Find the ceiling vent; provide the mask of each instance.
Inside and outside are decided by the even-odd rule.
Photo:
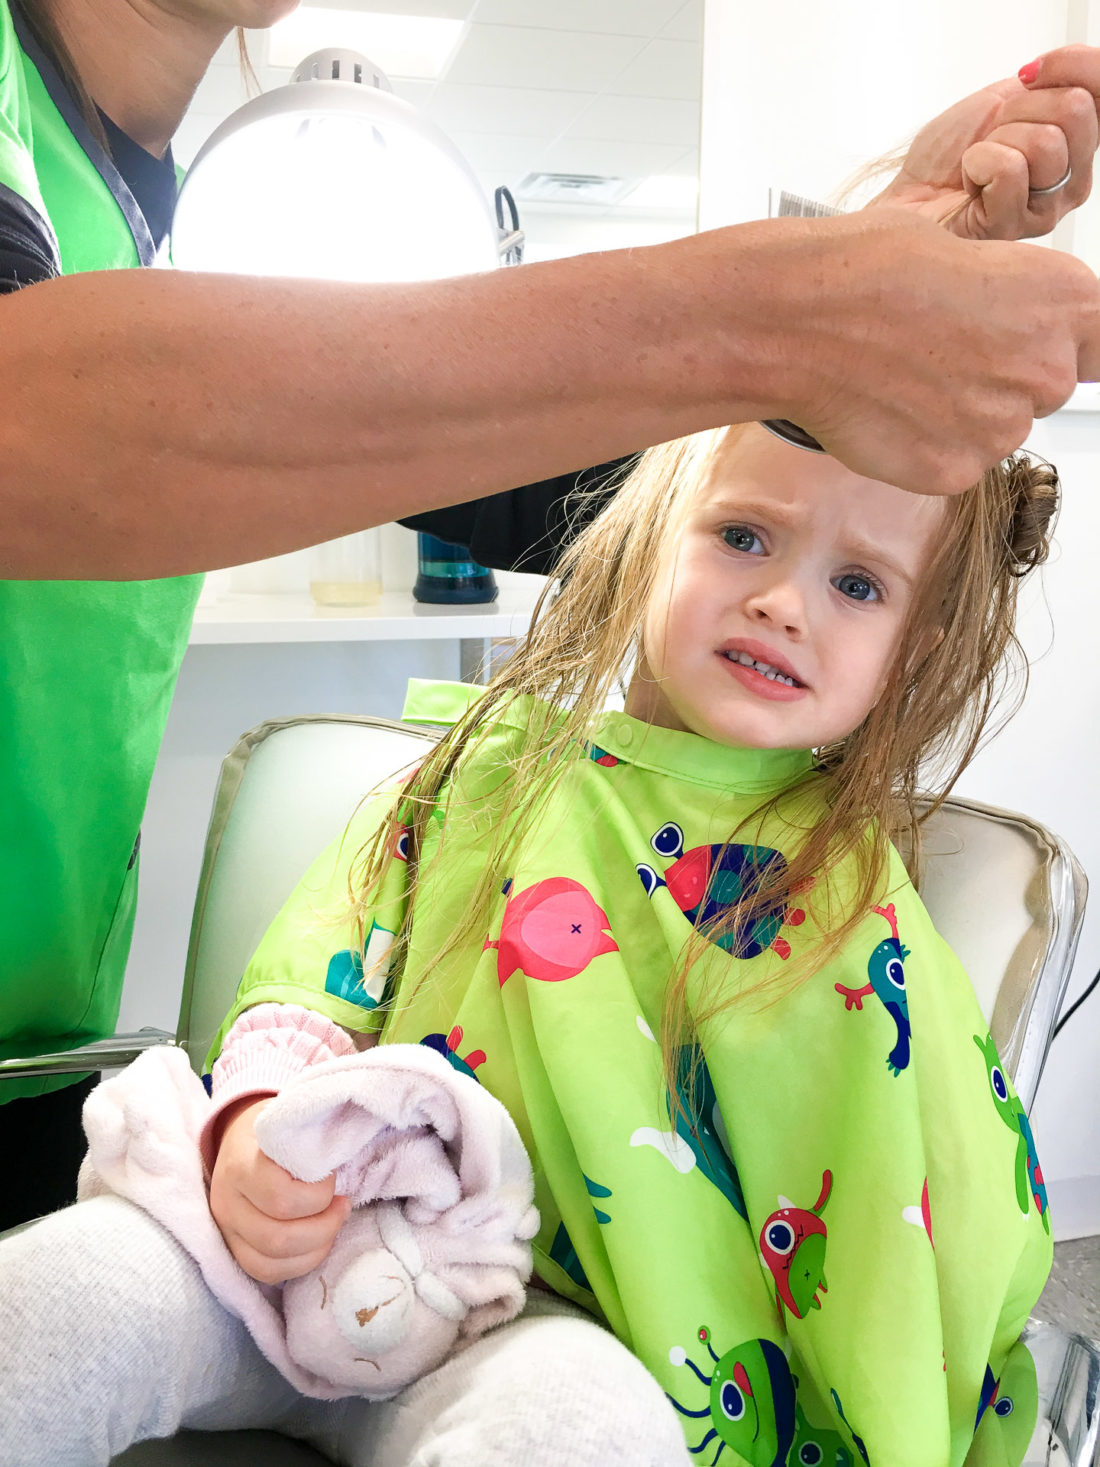
[[[528,174],[519,185],[516,194],[519,199],[533,203],[568,203],[613,204],[634,181],[616,177],[568,173],[555,173],[541,172]]]

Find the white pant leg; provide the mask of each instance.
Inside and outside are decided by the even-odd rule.
[[[180,1426],[225,1429],[269,1424],[293,1411],[301,1399],[260,1354],[242,1325],[215,1301],[192,1259],[163,1228],[138,1208],[118,1198],[102,1197],[67,1208],[0,1242],[0,1467],[26,1467],[32,1462],[57,1467],[100,1467],[136,1440],[173,1434]]]
[[[657,1381],[619,1341],[580,1310],[553,1295],[532,1291],[524,1315],[487,1335],[395,1398],[385,1403],[342,1402],[309,1408],[314,1427],[295,1429],[342,1467],[679,1467],[690,1462],[679,1420]]]

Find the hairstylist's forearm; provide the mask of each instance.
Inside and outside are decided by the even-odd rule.
[[[719,315],[708,254],[689,239],[683,248],[597,256],[422,287],[364,287],[148,272],[120,272],[52,281],[0,300],[0,514],[0,569],[9,576],[138,576],[173,573],[239,562],[600,460],[706,425],[762,411],[763,358],[732,308]],[[727,267],[729,301],[760,293],[762,281],[738,282]]]
[[[1026,434],[1032,411],[1050,411],[1072,388],[1079,345],[1096,327],[1093,276],[1050,251],[954,240],[932,225],[883,209],[875,217],[746,225],[648,249],[591,256],[420,287],[363,287],[131,272],[69,277],[0,300],[0,571],[10,576],[129,578],[179,573],[269,555],[396,517],[583,466],[707,426],[764,416],[794,416],[855,468],[911,487],[960,488]]]

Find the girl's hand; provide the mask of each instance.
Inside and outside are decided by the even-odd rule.
[[[1100,104],[1100,47],[1070,46],[1048,53],[1022,69],[1026,82],[1017,77],[1000,81],[963,100],[925,126],[911,144],[897,176],[874,202],[910,207],[965,238],[1010,240],[1048,234],[1062,217],[1088,198],[1098,137],[1097,115]],[[1034,193],[1057,184],[1072,169],[1070,182],[1052,194]]]
[[[255,1118],[270,1099],[251,1096],[226,1112],[210,1186],[210,1210],[231,1252],[246,1273],[261,1283],[277,1284],[310,1272],[324,1260],[351,1208],[350,1199],[334,1195],[335,1176],[311,1184],[294,1178],[261,1151],[252,1129]]]

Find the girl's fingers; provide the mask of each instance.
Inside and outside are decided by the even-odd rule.
[[[262,1282],[276,1283],[307,1273],[324,1261],[350,1210],[350,1201],[345,1197],[335,1197],[322,1213],[290,1221],[274,1219],[255,1208],[247,1198],[237,1197],[235,1206],[219,1222],[231,1252],[248,1274]]]
[[[236,1237],[227,1237],[226,1241],[231,1253],[245,1273],[258,1282],[270,1285],[277,1285],[308,1274],[321,1265],[328,1253],[328,1249],[321,1249],[289,1258],[273,1259],[255,1249],[243,1239]]]
[[[324,1212],[334,1198],[335,1176],[331,1175],[316,1182],[305,1182],[292,1176],[257,1148],[245,1172],[237,1179],[240,1190],[260,1211],[271,1218],[286,1221],[310,1217]]]

